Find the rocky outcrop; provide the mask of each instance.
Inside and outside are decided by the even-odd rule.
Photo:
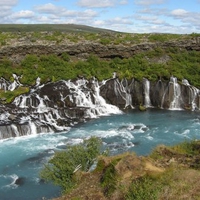
[[[188,84],[186,85],[177,83],[177,79],[175,77],[171,77],[171,80],[168,82],[164,82],[161,80],[155,83],[151,83],[146,79],[140,82],[136,80],[127,81],[126,79],[122,80],[121,82],[117,79],[112,79],[106,82],[106,84],[101,87],[101,95],[110,103],[116,105],[121,108],[129,108],[138,107],[139,105],[143,105],[146,107],[153,107],[167,109],[185,109],[198,110],[200,106],[199,103],[199,90],[196,88]]]
[[[137,44],[131,45],[132,44],[124,45],[104,45],[100,43],[87,41],[81,41],[77,43],[67,42],[60,43],[55,45],[55,42],[29,42],[31,41],[25,42],[21,42],[19,41],[14,43],[7,46],[0,47],[0,58],[8,57],[14,62],[19,62],[23,59],[25,55],[30,54],[42,55],[49,54],[53,54],[60,55],[64,52],[68,53],[68,54],[77,58],[87,58],[91,54],[96,54],[99,58],[103,58],[108,59],[117,57],[122,58],[128,58],[140,52],[143,52],[154,49],[158,47],[164,49],[170,47],[175,47],[181,49],[185,49],[189,51],[195,50],[196,51],[200,51],[200,38],[190,38],[190,39],[179,41],[169,42],[165,42],[161,43],[159,42],[149,43],[145,42]]]
[[[104,115],[115,114],[121,113],[125,109],[132,109],[137,108],[142,105],[145,108],[153,107],[165,109],[178,110],[182,109],[199,110],[200,106],[200,96],[199,89],[192,86],[184,79],[181,85],[174,76],[167,83],[160,80],[157,82],[151,82],[144,78],[142,81],[121,79],[121,81],[117,78],[113,78],[99,83],[96,79],[89,80],[79,79],[72,81],[64,81],[52,82],[42,85],[41,85],[38,79],[35,86],[31,88],[29,93],[21,95],[15,98],[13,102],[5,105],[1,104],[0,115],[0,139],[47,132],[56,132],[69,130],[69,127],[73,126],[77,123],[82,122],[86,120]],[[12,83],[1,79],[2,87],[6,90]]]

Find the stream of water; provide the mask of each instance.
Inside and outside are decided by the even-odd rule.
[[[173,145],[185,140],[200,139],[200,117],[199,112],[181,111],[174,111],[150,109],[145,112],[141,112],[134,110],[126,113],[100,117],[78,125],[72,128],[69,132],[42,134],[37,134],[4,140],[0,140],[0,200],[39,200],[43,198],[52,198],[60,195],[60,188],[50,184],[43,183],[39,178],[39,173],[43,166],[56,150],[61,149],[66,145],[75,144],[80,142],[85,138],[92,136],[96,136],[102,138],[104,146],[110,150],[110,154],[116,154],[128,151],[133,151],[140,155],[148,155],[154,147],[159,144]]]

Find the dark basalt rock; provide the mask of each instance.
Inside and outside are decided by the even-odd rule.
[[[5,46],[0,49],[0,58],[9,57],[13,62],[18,63],[28,54],[43,55],[52,54],[61,55],[64,51],[68,54],[77,58],[85,59],[91,54],[96,54],[100,58],[111,59],[116,57],[123,58],[128,58],[138,53],[143,52],[154,49],[158,47],[163,49],[171,47],[175,47],[189,51],[195,50],[196,51],[200,51],[200,47],[199,43],[200,39],[199,37],[195,38],[188,38],[184,40],[180,41],[164,42],[145,43],[124,45],[118,44],[120,45],[103,45],[99,43],[92,42],[86,41],[80,41],[77,43],[68,43],[56,44],[52,42],[48,44],[44,43],[39,44],[31,43],[21,43],[19,42],[13,45]]]
[[[14,184],[17,184],[15,185],[21,186],[25,184],[25,180],[26,180],[24,177],[20,177],[16,179]]]
[[[176,78],[172,77],[169,82],[164,82],[160,80],[156,82],[150,82],[144,78],[142,81],[121,79],[121,81],[117,78],[113,78],[101,83],[94,79],[90,80],[79,79],[72,81],[65,81],[51,82],[44,85],[37,85],[30,89],[30,93],[19,96],[10,104],[0,104],[0,139],[12,137],[17,137],[25,135],[40,133],[66,131],[72,126],[98,115],[98,112],[102,109],[106,110],[101,99],[98,99],[98,95],[105,100],[108,106],[114,105],[122,110],[127,109],[137,108],[141,106],[145,108],[152,107],[166,109],[182,109],[199,110],[200,106],[200,97],[198,89],[190,85],[185,80],[183,84],[177,83]],[[97,94],[97,87],[101,91]]]

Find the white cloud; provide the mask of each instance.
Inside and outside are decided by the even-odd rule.
[[[82,12],[78,12],[83,15],[82,16],[92,17],[96,17],[97,16],[97,12],[94,11],[90,9],[86,10]]]
[[[13,12],[12,9],[13,7],[17,5],[18,1],[19,0],[0,0],[0,23],[11,23],[11,22],[9,18],[10,14],[11,16]]]
[[[125,24],[132,25],[133,23],[130,19],[126,18],[116,17],[115,18],[107,20],[107,21],[110,25],[114,24],[117,25],[115,24],[120,25],[118,24],[124,25]]]
[[[152,5],[163,4],[167,1],[165,0],[135,0],[134,3],[140,5],[148,6]]]
[[[54,4],[48,3],[49,4],[42,5],[35,7],[35,11],[39,13],[45,15],[43,14],[55,15],[62,18],[63,17],[95,17],[97,16],[97,12],[90,9],[82,11],[72,10],[68,10],[64,7],[55,6]]]
[[[95,27],[99,27],[107,29],[111,29],[117,31],[126,32],[130,32],[131,28],[133,24],[132,17],[116,17],[114,18],[105,20],[101,20],[97,19],[97,20],[91,22],[91,24],[87,24]]]
[[[6,6],[4,6],[0,8],[0,15],[1,19],[0,22],[4,16],[5,17],[6,17],[12,14],[12,12],[10,8]]]
[[[174,9],[176,10],[172,10],[171,13],[173,16],[183,16],[187,14],[189,12],[183,9]]]
[[[99,1],[89,0],[79,0],[77,4],[82,7],[97,8],[101,8],[112,7],[119,4],[127,4],[128,2],[128,0],[103,0]]]
[[[15,19],[28,18],[26,19],[30,18],[33,18],[35,14],[34,13],[33,11],[27,10],[21,10],[21,11],[14,13],[10,16],[11,18]]]
[[[134,17],[136,18],[135,19],[142,21],[142,22],[147,24],[160,25],[158,24],[163,25],[165,24],[166,26],[166,22],[165,21],[160,19],[156,16],[146,15],[138,15]]]
[[[40,13],[52,14],[52,13],[56,14],[60,14],[58,13],[63,12],[67,10],[63,7],[59,7],[54,5],[54,4],[49,3],[47,4],[36,6],[35,7],[35,11],[39,12]]]
[[[11,7],[17,4],[18,2],[18,0],[0,0],[0,6],[7,6]]]
[[[67,23],[86,24],[91,25],[92,23],[98,15],[99,14],[95,11],[91,9],[87,9],[82,11],[76,10],[69,10],[64,7],[53,5],[55,4],[49,3],[48,4],[40,5],[34,7],[35,14],[36,16],[33,23]]]
[[[193,32],[199,31],[200,25],[200,12],[191,12],[181,9],[175,9],[177,10],[173,10],[170,14],[171,17],[175,19],[180,21],[182,26],[184,26],[188,27],[188,30],[192,31],[193,29]]]

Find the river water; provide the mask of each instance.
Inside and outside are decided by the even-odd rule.
[[[200,139],[200,117],[199,112],[181,111],[175,111],[150,109],[145,112],[141,112],[134,110],[126,113],[109,116],[106,116],[91,120],[86,123],[80,124],[72,128],[69,132],[32,135],[4,140],[0,140],[0,200],[39,200],[44,197],[48,199],[59,196],[60,194],[60,188],[50,184],[43,183],[39,178],[39,173],[43,166],[56,150],[60,150],[66,145],[75,144],[80,142],[85,138],[92,136],[96,136],[102,138],[104,147],[109,149],[111,154],[116,154],[128,151],[133,151],[140,155],[148,155],[154,147],[159,144],[173,145],[185,140]]]

